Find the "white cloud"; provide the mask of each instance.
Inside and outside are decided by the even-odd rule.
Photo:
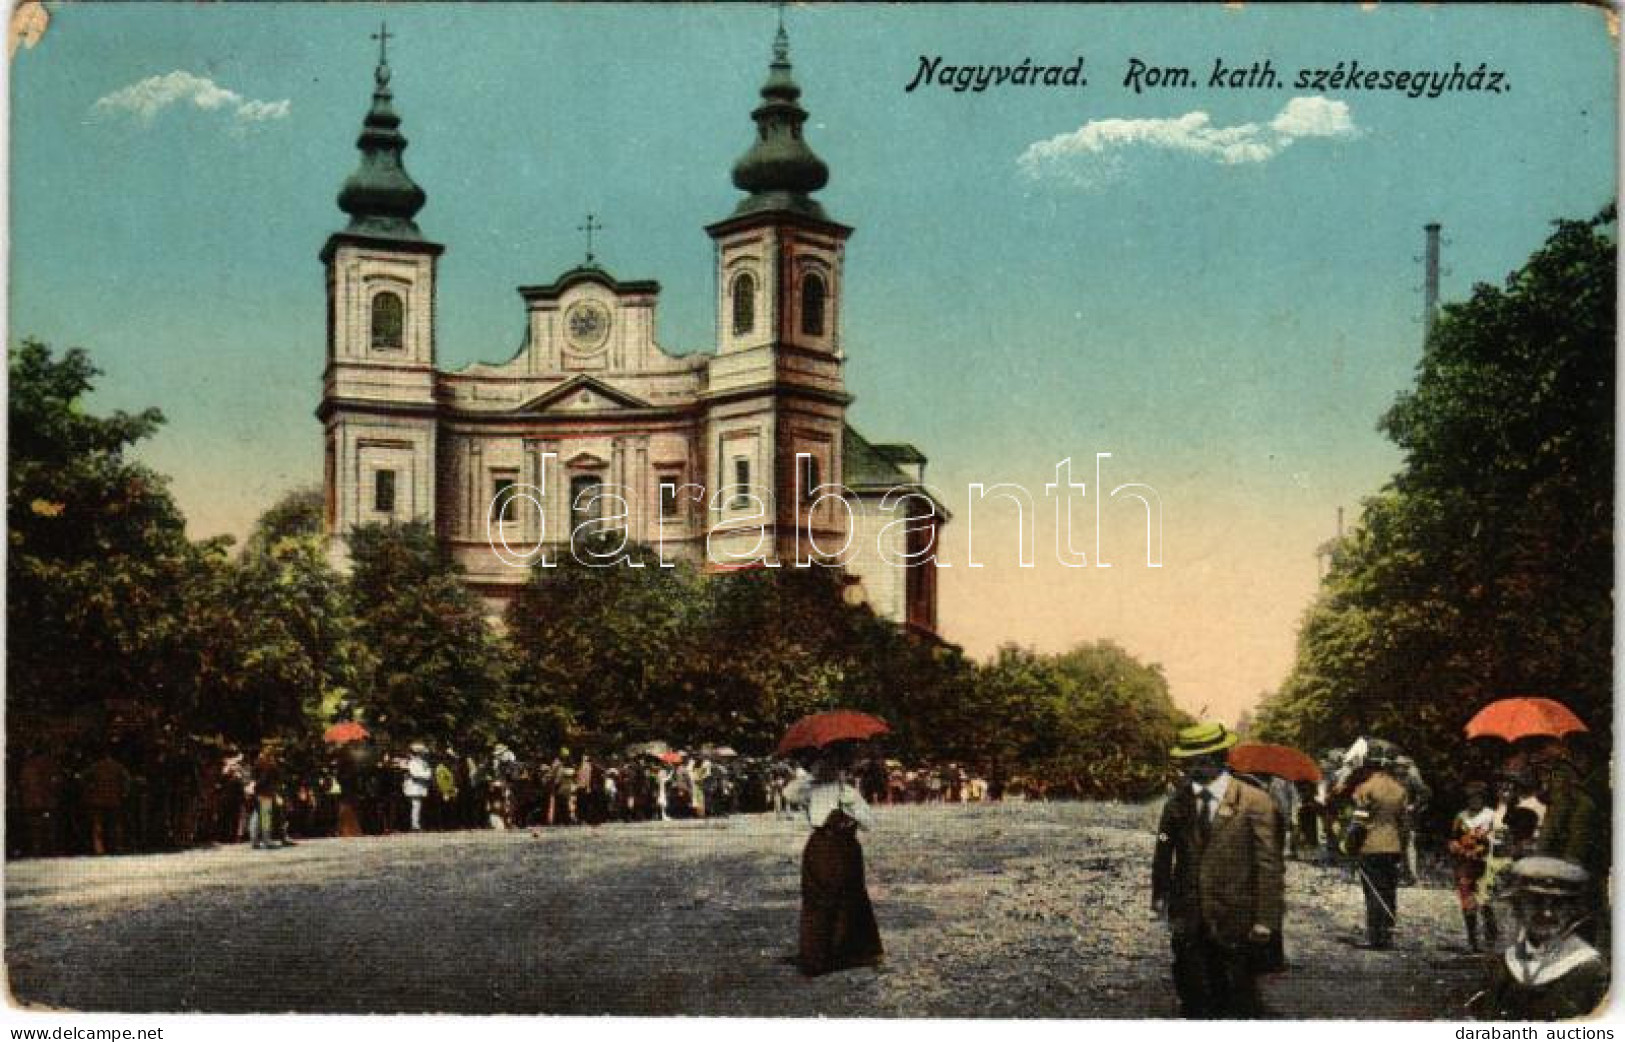
[[[1176,153],[1228,165],[1264,163],[1298,140],[1313,138],[1350,138],[1359,135],[1346,103],[1316,96],[1294,98],[1267,124],[1250,123],[1215,127],[1208,113],[1196,110],[1174,118],[1093,120],[1074,131],[1030,144],[1016,162],[1024,174],[1035,180],[1054,179],[1089,189],[1122,176],[1127,156],[1148,150]]]
[[[284,118],[290,113],[290,100],[266,101],[247,99],[207,78],[178,70],[165,74],[151,76],[106,95],[95,102],[94,109],[115,114],[129,114],[144,123],[150,122],[160,111],[172,106],[189,104],[203,111],[227,111],[240,123],[255,123]]]
[[[1271,129],[1288,141],[1306,137],[1351,137],[1357,134],[1346,103],[1317,96],[1293,98],[1271,122]]]
[[[284,118],[289,114],[291,103],[287,98],[273,102],[249,100],[240,105],[236,112],[237,117],[245,121],[258,122]]]

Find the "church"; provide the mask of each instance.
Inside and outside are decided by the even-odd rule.
[[[732,169],[732,182],[744,195],[733,212],[704,227],[714,245],[716,337],[713,350],[670,354],[655,340],[659,282],[618,278],[594,262],[589,242],[587,261],[546,282],[519,287],[527,333],[510,360],[444,372],[436,367],[436,275],[444,246],[427,238],[414,220],[427,198],[402,165],[407,141],[392,102],[387,30],[381,31],[375,90],[357,143],[361,161],[337,197],[350,222],[326,241],[327,344],[319,417],[325,436],[325,528],[338,561],[349,529],[370,522],[426,521],[494,611],[528,579],[530,567],[589,546],[600,553],[606,535],[659,549],[663,561],[685,559],[708,569],[838,565],[852,598],[914,631],[937,629],[936,547],[949,513],[924,485],[925,458],[913,445],[870,443],[847,424],[842,327],[843,265],[851,228],[832,219],[814,196],[830,173],[802,136],[806,119],[781,25],[754,119],[754,140]]]

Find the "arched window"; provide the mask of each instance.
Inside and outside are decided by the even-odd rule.
[[[802,334],[812,337],[823,337],[825,329],[826,286],[822,277],[816,273],[808,273],[803,277],[801,296],[802,313],[801,318]]]
[[[403,344],[403,301],[397,293],[385,291],[377,294],[372,298],[371,315],[371,344],[373,349],[400,350]]]
[[[755,280],[749,273],[740,273],[732,280],[731,287],[732,318],[733,334],[738,337],[749,333],[753,330],[755,307]]]

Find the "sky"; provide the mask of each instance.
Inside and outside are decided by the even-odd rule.
[[[843,326],[851,422],[872,441],[911,441],[931,458],[927,476],[956,515],[944,536],[941,612],[943,635],[982,657],[1008,641],[1049,651],[1104,637],[1163,667],[1181,706],[1232,720],[1285,676],[1318,573],[1314,552],[1403,462],[1375,425],[1412,378],[1421,348],[1423,224],[1442,223],[1446,303],[1517,268],[1560,217],[1589,217],[1615,196],[1615,39],[1602,12],[1582,6],[791,6],[784,12],[811,145],[832,169],[820,201],[849,226]],[[321,429],[314,416],[325,349],[321,243],[345,222],[335,203],[370,96],[379,20],[388,17],[396,108],[408,138],[407,169],[429,196],[418,224],[447,250],[440,267],[438,364],[447,369],[513,355],[524,317],[516,286],[548,282],[583,258],[582,218],[598,215],[597,257],[617,278],[661,281],[658,340],[679,354],[714,343],[712,250],[703,230],[738,202],[728,171],[747,146],[777,17],[772,5],[50,5],[50,27],[12,62],[9,338],[86,347],[104,371],[94,409],[160,407],[169,420],[140,456],[170,479],[192,535],[239,534],[286,490],[320,481]],[[1451,70],[1500,72],[1502,91],[1447,91],[1434,98],[1297,80],[1298,70]],[[991,84],[981,91],[909,82],[936,57],[942,66],[1071,66],[1082,57],[1086,86]],[[1054,501],[1043,490],[1065,458],[1089,491],[1076,507],[1073,544],[1108,569],[1056,563]],[[1144,507],[1119,497],[1101,505],[1100,558],[1095,556],[1096,454],[1105,487],[1148,483],[1162,504],[1161,567],[1145,567]],[[1013,507],[969,499],[972,483],[1021,483],[1036,500],[1034,568],[1018,566]],[[1254,89],[1209,87],[1214,60],[1245,69],[1268,59],[1282,82]],[[1150,68],[1189,67],[1192,84],[1135,91],[1124,79],[1134,59]]]

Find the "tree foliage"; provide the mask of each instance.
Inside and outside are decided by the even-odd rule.
[[[223,548],[217,543],[194,545],[186,540],[183,520],[161,477],[127,457],[127,449],[156,431],[163,419],[158,410],[95,416],[84,405],[98,372],[81,349],[58,354],[31,339],[9,353],[10,398],[7,596],[8,632],[7,691],[13,729],[58,732],[77,722],[92,730],[118,717],[124,726],[160,732],[195,709],[200,699],[201,615],[194,610],[209,588]]]
[[[342,578],[329,562],[320,536],[289,534],[273,539],[252,537],[239,557],[222,571],[208,617],[213,626],[209,675],[210,711],[199,718],[198,726],[250,747],[271,736],[292,744],[314,745],[330,705],[354,690],[361,680],[363,653]]]
[[[527,747],[580,743],[609,748],[656,737],[684,745],[723,740],[747,753],[767,754],[788,724],[808,713],[842,706],[876,713],[892,724],[885,748],[908,761],[957,761],[997,775],[1042,774],[1078,796],[1140,796],[1155,789],[1182,714],[1173,707],[1163,675],[1110,643],[1082,645],[1066,654],[1044,656],[1010,647],[986,668],[974,665],[956,648],[877,617],[867,605],[849,603],[842,573],[826,568],[750,569],[706,576],[688,567],[660,569],[652,555],[638,552],[643,568],[599,568],[568,560],[540,569],[506,614],[515,656],[513,701],[541,723],[520,737]]]
[[[1501,288],[1479,284],[1468,301],[1446,307],[1427,343],[1413,390],[1401,395],[1379,426],[1405,452],[1403,467],[1387,487],[1365,503],[1359,526],[1338,546],[1331,568],[1301,626],[1295,668],[1260,713],[1260,732],[1310,749],[1339,744],[1360,733],[1380,734],[1401,743],[1447,777],[1475,766],[1459,756],[1463,724],[1485,703],[1510,694],[1543,694],[1570,704],[1607,749],[1611,728],[1616,246],[1612,208],[1590,221],[1559,221],[1552,236]]]
[[[1160,667],[1142,664],[1110,640],[1081,644],[1060,655],[1043,655],[1006,645],[983,671],[979,686],[983,704],[996,715],[988,737],[999,743],[1002,760],[1047,778],[1056,787],[1082,797],[1137,797],[1153,794],[1165,778],[1167,752],[1188,717],[1174,705]]]
[[[632,546],[621,564],[593,568],[567,554],[557,567],[535,569],[498,626],[426,524],[362,526],[349,534],[349,572],[336,570],[324,532],[320,489],[296,489],[264,511],[235,558],[222,540],[193,545],[161,479],[124,455],[162,421],[157,411],[96,418],[83,409],[97,371],[79,350],[58,357],[32,341],[13,353],[8,675],[13,738],[32,745],[51,721],[80,716],[92,732],[113,705],[138,709],[148,731],[250,749],[272,738],[290,755],[317,762],[324,726],[352,714],[391,746],[419,740],[474,751],[502,741],[531,757],[551,757],[564,745],[604,751],[654,737],[687,747],[719,741],[750,755],[770,753],[783,729],[803,714],[840,706],[875,712],[892,724],[888,753],[913,761],[957,761],[1000,776],[1044,773],[1081,795],[1138,795],[1158,776],[1177,718],[1160,673],[1110,644],[1085,645],[1055,657],[1007,648],[993,664],[978,667],[953,646],[876,616],[838,569],[789,567],[706,574],[688,563],[665,569],[648,550]]]
[[[428,739],[438,745],[469,749],[488,747],[507,718],[505,701],[506,657],[478,596],[464,583],[461,569],[442,551],[426,523],[358,526],[349,537],[351,568],[347,583],[349,608],[354,614],[354,633],[361,650],[360,676],[353,698],[369,725],[399,740]]]

